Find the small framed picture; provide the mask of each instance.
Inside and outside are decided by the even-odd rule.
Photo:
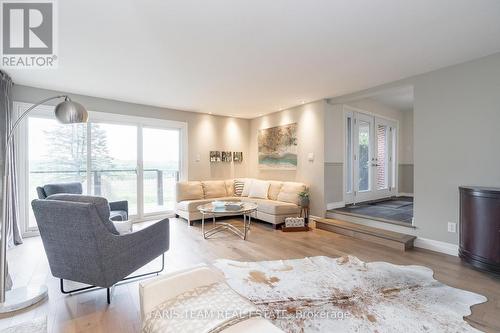
[[[219,151],[210,151],[210,162],[221,162],[221,152]]]
[[[236,163],[241,163],[243,159],[243,153],[241,152],[233,152],[233,161]]]
[[[231,162],[232,160],[232,153],[227,151],[223,151],[222,154],[222,161],[225,162]]]

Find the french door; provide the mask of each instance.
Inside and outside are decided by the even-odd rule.
[[[346,142],[345,153],[346,158],[345,169],[345,195],[346,203],[352,203],[378,199],[391,196],[397,193],[396,187],[397,135],[397,123],[381,117],[351,110],[349,108],[345,115]]]

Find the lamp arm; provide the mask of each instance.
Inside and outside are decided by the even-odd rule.
[[[8,187],[9,167],[10,145],[12,139],[16,129],[22,120],[34,109],[38,106],[53,99],[64,98],[69,99],[68,95],[60,95],[48,98],[47,98],[33,105],[22,113],[12,126],[5,142],[4,174],[3,180],[2,205],[2,219],[0,223],[0,290],[0,304],[5,302],[6,273],[7,275],[6,263],[7,241],[7,225],[6,221],[7,217],[7,203]]]
[[[23,112],[19,117],[14,123],[10,130],[9,134],[7,138],[5,146],[5,147],[7,151],[7,148],[10,144],[10,142],[15,132],[15,130],[22,120],[34,109],[40,105],[54,99],[63,98],[65,98],[69,100],[69,96],[65,95],[58,95],[60,96],[56,96],[44,99],[33,105]]]

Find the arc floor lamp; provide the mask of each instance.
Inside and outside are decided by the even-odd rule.
[[[13,125],[7,136],[5,147],[5,169],[3,183],[3,203],[0,238],[0,313],[7,313],[25,308],[39,302],[47,297],[47,287],[44,285],[31,285],[6,291],[7,265],[6,259],[7,245],[7,199],[11,191],[9,180],[10,175],[9,171],[10,157],[10,144],[17,128],[23,119],[33,110],[38,106],[52,100],[64,98],[62,102],[56,105],[55,110],[55,116],[62,124],[83,123],[88,122],[88,113],[84,106],[71,100],[68,95],[60,95],[45,99],[35,104],[22,113]]]

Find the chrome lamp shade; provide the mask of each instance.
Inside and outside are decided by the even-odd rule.
[[[63,102],[59,103],[55,108],[55,116],[58,120],[60,122],[64,124],[80,123],[84,123],[88,121],[88,113],[84,106],[76,102],[72,101],[67,97]]]

